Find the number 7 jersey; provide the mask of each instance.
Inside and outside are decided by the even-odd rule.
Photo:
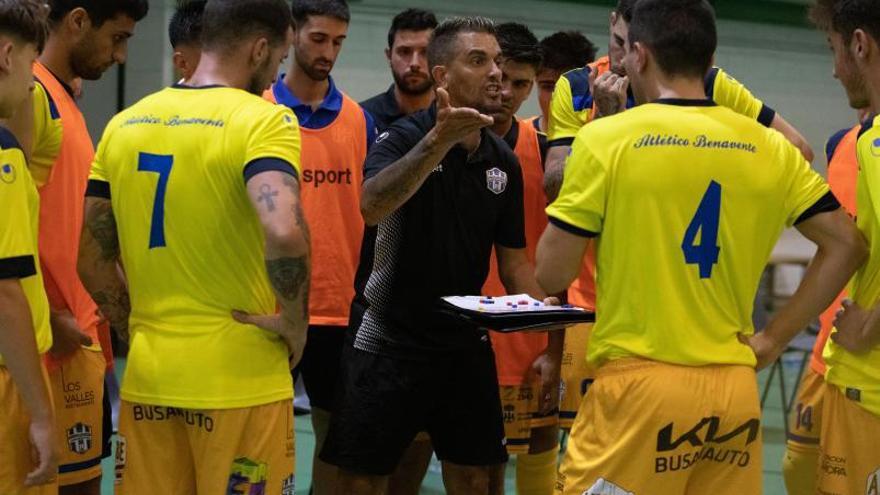
[[[737,334],[752,334],[752,307],[761,273],[783,229],[822,211],[840,207],[823,180],[783,136],[708,100],[659,100],[589,124],[579,131],[567,163],[562,189],[556,201],[547,210],[551,224],[580,236],[597,235],[597,319],[589,346],[588,361],[596,366],[621,357],[638,357],[680,365],[737,364],[756,365],[752,350],[738,341]]]
[[[292,397],[286,347],[279,338],[259,328],[235,322],[230,314],[235,309],[255,314],[273,314],[277,304],[267,276],[264,261],[264,238],[259,220],[246,192],[246,179],[263,170],[279,170],[299,176],[299,127],[293,112],[241,90],[223,87],[171,87],[149,96],[111,119],[100,142],[90,176],[88,195],[110,197],[117,225],[123,265],[131,294],[131,346],[121,397],[129,402],[201,409],[245,408]]]

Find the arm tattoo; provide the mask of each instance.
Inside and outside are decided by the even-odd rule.
[[[277,190],[273,190],[269,184],[262,184],[260,187],[260,195],[257,202],[265,203],[266,207],[269,212],[272,212],[276,209],[274,197],[278,196],[279,192]]]
[[[307,243],[310,243],[310,231],[306,220],[305,219],[301,201],[300,200],[300,189],[298,180],[294,177],[290,176],[285,176],[283,179],[283,183],[290,191],[293,196],[297,199],[292,207],[292,212],[298,227],[300,228]]]
[[[440,162],[445,155],[446,151],[431,145],[423,138],[405,155],[365,182],[363,189],[370,210],[378,210],[383,218],[400,208],[418,191],[434,169]]]
[[[560,191],[564,176],[564,166],[556,166],[546,171],[544,179],[546,196],[548,201],[552,202],[557,198]]]
[[[289,303],[294,302],[301,297],[304,310],[303,314],[307,314],[309,294],[309,255],[304,255],[296,258],[288,257],[271,260],[266,260],[267,273],[272,286],[278,297]]]
[[[118,287],[109,287],[96,291],[92,295],[93,299],[100,309],[102,313],[109,321],[113,329],[127,342],[129,338],[129,318],[131,311],[130,297],[128,291],[123,284]]]
[[[120,254],[117,227],[111,204],[109,200],[103,200],[95,205],[85,220],[87,228],[100,248],[100,259],[105,262],[117,260]]]

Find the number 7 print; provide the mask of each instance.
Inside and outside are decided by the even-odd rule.
[[[149,248],[165,247],[166,243],[164,229],[165,207],[165,199],[168,182],[172,168],[173,162],[173,156],[169,155],[158,155],[140,152],[138,162],[138,172],[151,172],[159,174],[153,208],[152,215],[150,233]]]

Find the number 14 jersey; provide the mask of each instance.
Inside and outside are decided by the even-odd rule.
[[[588,360],[594,367],[621,357],[638,357],[680,365],[736,364],[755,365],[756,359],[750,348],[738,341],[737,334],[751,334],[753,302],[762,271],[783,229],[816,214],[840,207],[824,182],[782,135],[708,100],[659,100],[589,124],[579,131],[565,169],[564,183],[558,198],[547,210],[552,224],[577,235],[597,235],[597,319],[589,345]]]
[[[248,407],[293,397],[285,343],[267,331],[235,322],[230,314],[234,309],[256,314],[273,314],[277,306],[267,275],[264,260],[264,239],[260,222],[247,195],[246,178],[267,166],[298,175],[300,140],[298,124],[293,112],[241,90],[223,87],[190,88],[173,86],[147,97],[110,120],[100,143],[92,169],[88,195],[109,195],[117,225],[124,269],[129,285],[132,306],[130,354],[121,392],[125,401],[197,409],[218,409]],[[272,191],[267,191],[262,200],[272,203]]]

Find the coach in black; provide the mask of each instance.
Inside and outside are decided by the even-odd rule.
[[[382,494],[388,477],[417,432],[426,430],[442,463],[447,494],[489,494],[489,468],[507,461],[494,358],[487,334],[444,315],[436,309],[440,296],[479,294],[488,272],[491,248],[497,248],[500,275],[508,291],[543,297],[525,253],[522,176],[516,157],[502,140],[486,130],[501,105],[500,51],[491,20],[477,17],[450,19],[437,26],[428,49],[429,66],[438,89],[436,106],[402,119],[380,135],[367,157],[361,207],[366,224],[378,226],[375,260],[369,279],[359,287],[351,317],[353,343],[343,364],[343,385],[321,458],[340,467],[339,494]]]

